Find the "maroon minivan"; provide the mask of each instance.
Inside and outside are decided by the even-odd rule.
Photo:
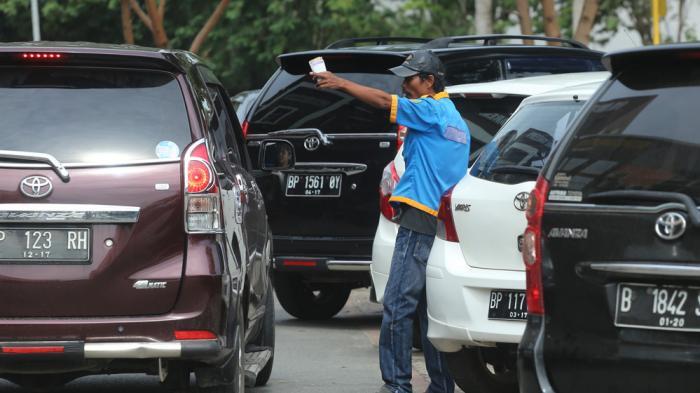
[[[40,44],[0,44],[0,319],[0,377],[28,387],[53,387],[87,374],[134,372],[156,373],[167,386],[187,390],[192,371],[200,387],[226,392],[242,392],[244,383],[262,385],[269,379],[274,351],[274,303],[270,275],[271,240],[262,195],[248,169],[252,166],[242,141],[241,129],[223,85],[195,55],[182,51],[90,44]],[[281,142],[269,142],[266,151],[292,149]]]

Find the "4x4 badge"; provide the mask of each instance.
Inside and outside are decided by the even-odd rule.
[[[307,151],[314,151],[318,149],[321,143],[319,138],[315,136],[312,136],[307,138],[304,142],[304,146]]]
[[[48,196],[51,192],[53,187],[52,183],[48,177],[42,176],[30,176],[23,179],[20,184],[20,191],[26,196],[33,198],[42,198]]]
[[[516,196],[513,203],[515,208],[520,211],[525,211],[526,209],[530,194],[527,192],[521,192],[516,195]]]
[[[674,212],[670,212],[662,215],[656,220],[655,229],[656,232],[659,237],[665,240],[674,240],[679,238],[684,234],[687,225],[685,217],[679,213]]]

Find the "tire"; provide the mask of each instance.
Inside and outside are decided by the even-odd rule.
[[[336,315],[345,305],[349,297],[351,291],[348,287],[336,284],[316,284],[311,288],[303,281],[299,275],[291,274],[277,273],[275,276],[275,289],[279,302],[287,313],[299,319],[306,320],[324,320],[329,319]]]
[[[215,386],[203,387],[198,388],[200,393],[245,393],[245,380],[243,359],[245,343],[244,345],[245,327],[242,309],[241,305],[237,309],[237,316],[236,331],[234,337],[235,344],[233,352],[230,359],[223,367],[223,374],[230,377],[231,382]]]
[[[463,348],[460,352],[452,353],[445,353],[450,371],[457,385],[466,392],[483,393],[518,393],[517,372],[513,355],[507,353],[501,348]]]
[[[269,347],[272,353],[270,358],[264,368],[258,373],[255,384],[256,387],[266,385],[270,378],[273,366],[275,345],[275,313],[274,309],[275,305],[273,288],[270,286],[267,296],[266,305],[266,313],[264,319],[261,335],[258,344],[262,347]]]
[[[166,377],[162,384],[168,392],[172,393],[189,392],[190,384],[190,375],[191,371],[184,363],[176,361],[169,361],[167,366],[168,370]]]

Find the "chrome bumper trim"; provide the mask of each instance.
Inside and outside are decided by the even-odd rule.
[[[67,204],[44,204],[0,204],[0,223],[57,223],[114,224],[135,223],[139,220],[140,207],[103,205]]]
[[[182,354],[182,344],[179,342],[167,342],[149,343],[145,342],[143,343],[86,343],[84,346],[84,357],[87,359],[139,359],[162,358],[180,358]]]
[[[326,262],[328,270],[335,271],[370,271],[371,261],[348,261],[334,260],[330,260]]]
[[[587,266],[596,271],[626,274],[633,274],[657,276],[684,277],[700,277],[700,265],[679,264],[669,263],[662,264],[660,263],[591,263]]]

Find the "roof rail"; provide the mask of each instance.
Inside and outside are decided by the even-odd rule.
[[[411,43],[426,44],[433,40],[429,38],[413,37],[403,37],[381,36],[377,37],[373,37],[351,38],[338,40],[328,45],[325,49],[335,49],[351,47],[359,43],[368,43],[376,45],[387,45],[391,43]]]
[[[554,42],[567,45],[574,48],[583,49],[589,49],[586,45],[574,40],[565,39],[542,36],[526,35],[516,35],[494,34],[492,35],[477,35],[455,36],[437,38],[425,44],[421,49],[433,49],[448,48],[450,44],[460,42],[479,41],[483,41],[481,44],[485,46],[498,45],[498,41],[510,39],[521,39],[524,41],[533,41]]]

